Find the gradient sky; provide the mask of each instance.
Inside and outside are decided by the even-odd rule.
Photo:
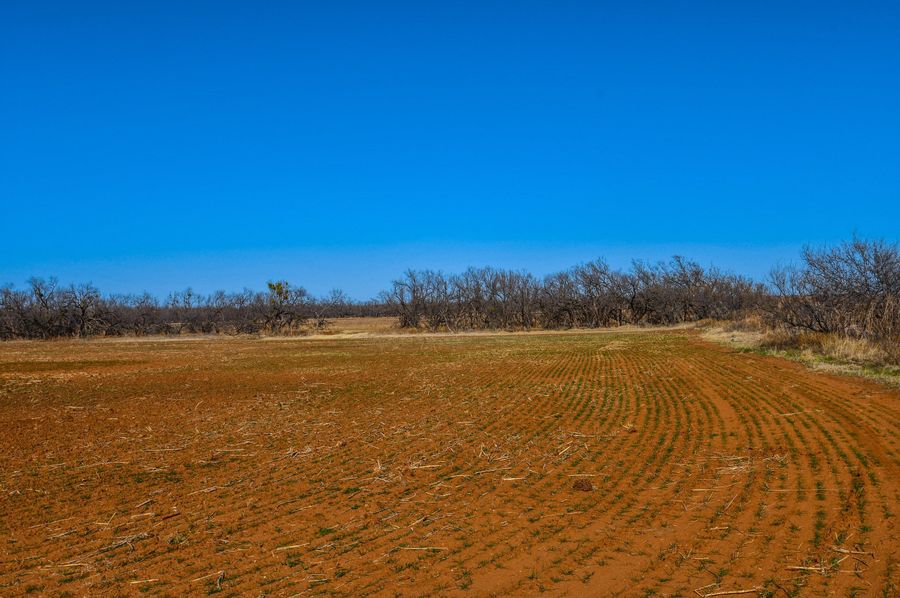
[[[458,271],[471,264],[525,268],[541,274],[601,255],[622,266],[632,257],[656,259],[679,253],[761,278],[775,262],[792,260],[803,243],[831,243],[857,234],[895,241],[900,237],[900,2],[339,2],[49,2],[5,1],[0,8],[0,281],[21,285],[29,275],[56,275],[63,281],[91,281],[107,291],[261,288],[270,278],[286,278],[319,294],[338,286],[358,298],[370,297],[408,266]]]

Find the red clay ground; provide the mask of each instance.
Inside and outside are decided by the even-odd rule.
[[[792,362],[733,351],[706,343],[689,331],[544,335],[288,340],[97,341],[0,344],[0,595],[251,595],[565,595],[719,595],[739,589],[762,595],[898,595],[900,548],[895,514],[900,503],[900,392],[865,381],[813,373]]]

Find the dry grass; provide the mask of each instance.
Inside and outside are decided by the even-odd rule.
[[[358,335],[381,334],[392,334],[402,332],[396,317],[344,317],[340,318],[328,318],[326,326],[324,330],[317,332],[317,334],[330,335]]]
[[[793,332],[780,329],[766,328],[759,317],[749,317],[739,321],[719,322],[704,322],[700,325],[705,339],[743,350],[752,350],[797,360],[812,368],[840,374],[860,375],[892,384],[900,384],[900,353],[897,348],[863,339],[831,334],[804,332]]]
[[[890,357],[887,351],[881,346],[865,339],[855,339],[834,334],[806,333],[793,334],[781,331],[772,331],[764,334],[761,347],[779,350],[797,350],[852,364],[884,366],[889,364]]]

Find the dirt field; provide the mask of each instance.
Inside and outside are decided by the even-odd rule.
[[[0,344],[0,595],[272,595],[614,595],[776,595],[898,595],[900,547],[896,515],[900,501],[900,392],[862,380],[815,373],[788,361],[731,351],[684,331],[589,334],[252,340],[109,341]]]

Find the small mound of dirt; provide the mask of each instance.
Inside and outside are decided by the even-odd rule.
[[[579,478],[574,481],[572,486],[574,490],[588,492],[595,490],[590,480],[583,478]]]

